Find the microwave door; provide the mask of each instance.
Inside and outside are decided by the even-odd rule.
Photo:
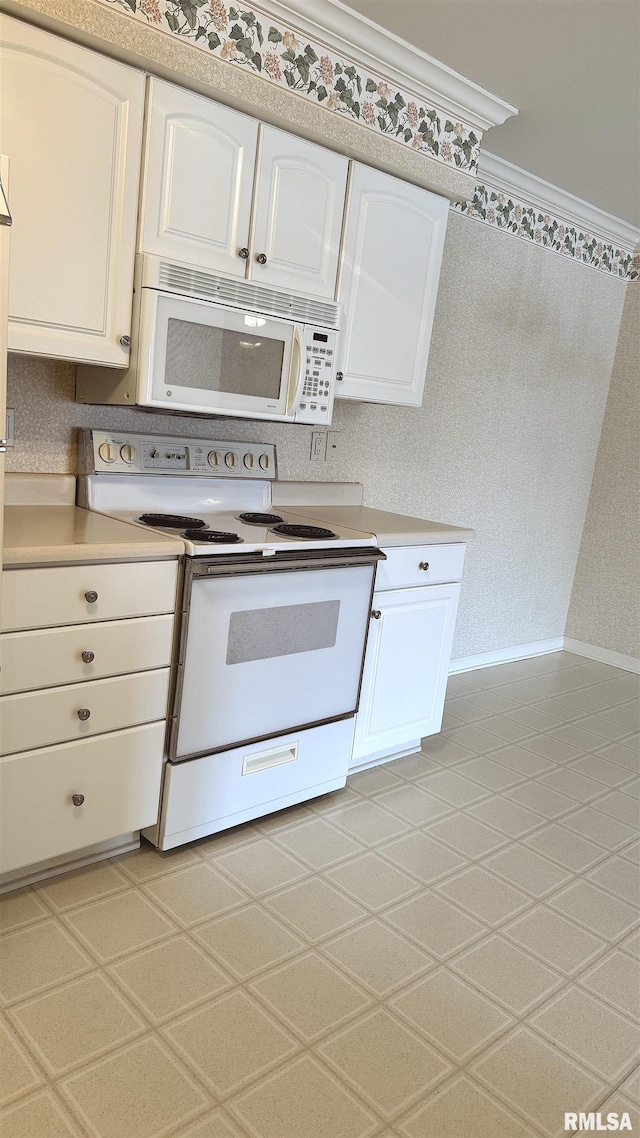
[[[295,327],[290,323],[202,301],[145,290],[150,296],[143,301],[141,339],[146,346],[140,360],[146,360],[150,381],[146,385],[151,405],[212,414],[227,414],[260,418],[285,419],[295,356]]]

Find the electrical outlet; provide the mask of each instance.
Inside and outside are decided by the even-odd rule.
[[[325,462],[327,447],[327,433],[323,431],[313,431],[311,437],[311,450],[310,461]]]
[[[340,456],[341,444],[341,432],[337,430],[328,430],[326,437],[326,460],[331,461],[336,459]]]
[[[14,409],[7,408],[6,415],[6,430],[5,435],[6,441],[6,445],[12,447],[14,446],[14,430],[15,414]]]

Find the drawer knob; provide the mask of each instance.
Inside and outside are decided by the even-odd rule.
[[[381,618],[381,610],[379,610],[374,609],[371,613],[372,617],[377,620]]]
[[[246,260],[249,258],[250,253],[248,247],[243,247],[238,250],[238,255],[241,259]]]
[[[80,708],[77,712],[78,719],[83,722],[87,721],[90,717],[91,713],[89,709],[85,708]]]
[[[93,662],[94,658],[94,652],[89,650],[84,650],[81,655],[82,661],[87,664]]]
[[[427,571],[429,570],[429,562],[420,562],[418,567],[422,570]]]
[[[336,380],[339,381],[343,381],[344,377],[344,373],[342,371],[338,371],[336,374]]]
[[[265,253],[258,253],[255,258],[256,262],[261,265],[265,265],[267,262],[267,257]]]
[[[74,806],[80,806],[84,803],[85,799],[85,795],[78,793],[74,793],[72,796],[72,802]]]
[[[98,599],[98,593],[94,590],[89,590],[85,592],[85,598],[87,602],[91,604],[95,603]]]
[[[129,348],[131,344],[131,338],[129,335],[125,334],[119,338],[120,345],[124,348]]]

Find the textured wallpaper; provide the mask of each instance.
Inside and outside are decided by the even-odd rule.
[[[640,289],[629,285],[627,292],[586,517],[565,633],[569,637],[627,655],[640,657]]]
[[[622,282],[458,215],[450,215],[423,407],[411,409],[338,401],[333,426],[341,431],[341,456],[328,464],[309,461],[311,429],[303,426],[165,416],[124,408],[92,407],[73,403],[74,366],[29,358],[9,358],[9,406],[15,407],[17,447],[8,454],[8,470],[75,471],[78,426],[114,427],[233,439],[262,439],[277,443],[281,478],[363,481],[366,504],[476,529],[478,538],[469,546],[454,648],[455,658],[563,635],[613,362],[626,287]]]

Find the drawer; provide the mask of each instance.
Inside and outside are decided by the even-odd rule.
[[[354,730],[354,719],[350,718],[314,728],[178,764],[167,763],[165,778],[159,848],[166,849],[236,825],[251,818],[263,816],[297,802],[317,796],[345,784]]]
[[[173,615],[159,616],[41,630],[10,633],[0,636],[0,653],[2,664],[0,675],[0,694],[27,691],[168,666],[171,661]],[[93,653],[93,659],[88,662],[83,661],[83,653]]]
[[[153,824],[157,817],[163,756],[164,724],[154,723],[124,731],[0,759],[0,872],[5,872],[55,857]],[[73,794],[83,794],[84,804],[73,806]]]
[[[457,582],[461,580],[466,546],[462,543],[424,546],[412,546],[384,549],[387,560],[378,563],[375,587],[376,591],[444,583]]]
[[[2,613],[0,624],[3,632],[18,630],[168,613],[174,611],[177,573],[177,562],[172,561],[101,565],[71,566],[55,568],[9,570],[3,575]],[[90,599],[95,592],[96,600]]]
[[[164,718],[166,714],[169,668],[153,671],[15,695],[3,696],[0,700],[0,754],[7,754],[98,734]],[[80,719],[79,710],[89,711],[89,717]]]

